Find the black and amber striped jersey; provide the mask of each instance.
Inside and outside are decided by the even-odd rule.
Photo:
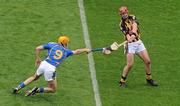
[[[131,35],[130,32],[132,29],[133,21],[137,23],[138,26],[139,24],[135,16],[133,15],[129,15],[127,19],[121,19],[119,26],[121,31],[122,31],[124,35],[129,34]],[[139,28],[136,29],[138,29],[136,33],[132,33],[135,34],[136,38],[139,39],[140,37]]]

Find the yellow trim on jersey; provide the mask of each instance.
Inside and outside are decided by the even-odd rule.
[[[134,21],[138,24],[137,20],[136,22],[136,17],[133,15],[129,15],[127,19],[125,20],[121,20],[119,24],[120,29],[123,33],[125,35],[129,33],[130,30],[131,32],[133,25],[133,21]],[[137,28],[137,31],[138,32],[134,33],[137,39],[141,38],[140,37],[139,28]],[[127,37],[125,36],[124,36],[125,38]],[[138,26],[137,25],[137,27],[138,27]]]

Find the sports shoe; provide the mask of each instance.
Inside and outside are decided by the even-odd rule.
[[[38,88],[39,87],[34,87],[33,89],[26,92],[25,96],[31,96],[35,94],[36,92],[37,94]]]
[[[120,80],[119,85],[121,88],[125,88],[126,86],[125,82],[121,82]]]
[[[17,87],[15,88],[13,88],[12,91],[13,94],[17,94],[19,90]]]
[[[155,80],[149,79],[151,80],[146,79],[148,85],[153,86],[158,86],[157,82]]]

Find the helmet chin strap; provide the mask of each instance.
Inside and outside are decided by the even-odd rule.
[[[61,42],[61,44],[64,48],[68,48],[68,44],[62,44]]]

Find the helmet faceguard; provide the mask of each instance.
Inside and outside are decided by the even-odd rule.
[[[121,6],[119,9],[119,15],[121,15],[123,19],[129,18],[128,17],[128,12],[129,14],[128,9],[126,6]]]

